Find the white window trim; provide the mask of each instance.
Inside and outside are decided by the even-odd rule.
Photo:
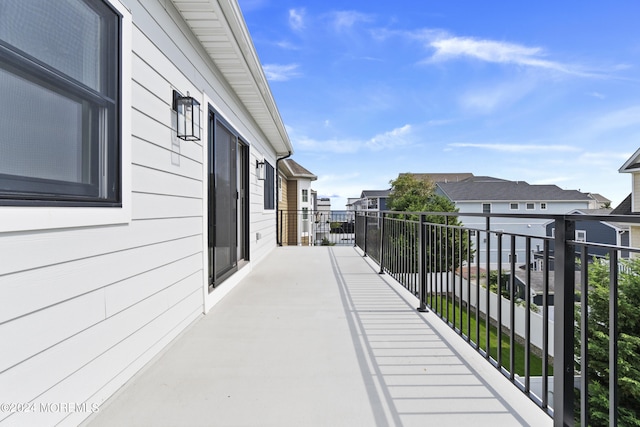
[[[519,210],[519,208],[520,204],[515,202],[510,202],[509,205],[509,210]],[[517,205],[516,206],[514,209],[513,205]]]
[[[131,185],[131,101],[132,85],[131,81],[132,53],[132,41],[133,27],[131,14],[118,0],[103,0],[108,3],[122,15],[121,74],[121,103],[120,107],[121,115],[121,161],[120,170],[122,207],[73,207],[31,206],[0,206],[0,233],[8,232],[83,227],[91,226],[125,224],[130,223],[132,218]]]
[[[535,210],[535,203],[533,202],[527,202],[525,205],[525,209],[528,210]],[[532,206],[530,209],[529,205],[533,205]]]
[[[540,205],[540,209],[543,210],[547,210],[547,203],[545,202],[541,202]]]

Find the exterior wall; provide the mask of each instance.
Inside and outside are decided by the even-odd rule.
[[[605,223],[596,221],[576,221],[575,226],[577,231],[584,231],[586,234],[586,240],[589,242],[593,242],[612,245],[621,245],[625,244],[622,239],[628,240],[628,237],[625,239],[626,232],[620,237],[617,229]],[[606,256],[609,252],[608,248],[589,247],[588,252],[589,256],[598,256],[602,257]],[[547,236],[552,236],[555,224],[552,222],[547,224],[546,229]],[[554,242],[550,241],[550,249],[554,251]],[[627,257],[628,253],[625,252],[626,256],[623,253],[623,257]],[[579,247],[575,252],[580,253]]]
[[[631,208],[634,213],[640,212],[640,172],[632,172],[632,187]],[[630,234],[629,238],[630,242],[630,246],[635,247],[640,247],[640,226],[630,226]],[[635,253],[631,253],[633,258],[637,258],[639,255]]]
[[[283,174],[280,174],[281,184],[279,189],[278,204],[278,240],[280,244],[288,244],[288,228],[285,226],[287,217],[286,213],[289,209],[289,193],[288,189],[289,187],[288,182],[286,178]]]
[[[288,190],[288,182],[285,177],[281,175],[280,177],[281,181],[281,185],[279,188],[280,193],[279,194],[279,205],[278,209],[285,211],[289,209]]]
[[[491,203],[491,213],[506,213],[527,215],[532,214],[564,214],[577,209],[586,209],[590,203],[586,200],[577,202],[546,202],[547,209],[541,209],[540,202],[535,202],[535,210],[526,210],[526,202],[515,201],[511,202],[459,202],[455,204],[460,213],[482,213],[482,203]],[[501,230],[507,233],[521,234],[533,236],[545,236],[547,219],[521,218],[497,218],[491,218],[490,229],[494,231]],[[485,217],[470,217],[460,216],[460,220],[465,226],[482,230],[486,228]],[[518,263],[522,263],[526,260],[525,239],[520,238],[516,240],[516,257]],[[491,232],[490,241],[490,263],[495,264],[497,260],[497,248],[498,244],[496,235]],[[508,238],[504,238],[502,245],[502,263],[507,264],[511,245]],[[537,250],[542,247],[543,243],[542,239],[533,239],[531,243],[533,252]],[[510,210],[510,203],[519,203],[519,210]],[[478,262],[485,263],[486,259],[482,258]]]
[[[630,229],[630,246],[633,247],[640,247],[640,226],[631,226]],[[632,257],[636,258],[640,256],[639,254],[633,253]]]
[[[275,165],[275,153],[226,83],[170,2],[155,0],[111,0],[125,17],[123,60],[125,68],[124,105],[123,172],[125,205],[114,219],[96,219],[99,210],[77,208],[84,218],[68,224],[57,208],[29,208],[50,219],[59,216],[64,228],[51,228],[48,222],[24,223],[24,229],[0,230],[0,342],[7,343],[0,354],[0,402],[73,402],[100,405],[210,306],[209,299],[218,298],[218,290],[207,295],[206,232],[207,105],[211,104],[250,145],[250,165],[263,158]],[[250,166],[250,259],[257,262],[276,245],[275,211],[263,209],[264,186]],[[171,96],[174,88],[198,98],[202,107],[202,140],[195,143],[176,139]],[[91,412],[0,413],[0,420],[13,425],[76,425]],[[12,207],[0,207],[0,216],[11,215]]]
[[[287,181],[287,194],[288,214],[285,212],[284,219],[284,232],[287,238],[283,239],[283,244],[292,245],[296,245],[299,243],[298,234],[298,221],[297,217],[298,205],[298,182],[295,180]]]
[[[635,171],[632,175],[632,212],[640,212],[640,173]]]
[[[299,227],[301,235],[300,240],[302,246],[307,246],[313,243],[311,239],[311,223],[313,215],[313,200],[311,194],[311,181],[307,179],[297,179],[298,191],[298,196],[297,194],[299,210],[302,211],[306,208],[307,212],[306,218],[302,213],[298,216],[300,223]],[[307,190],[307,201],[305,202],[302,195],[303,190]]]

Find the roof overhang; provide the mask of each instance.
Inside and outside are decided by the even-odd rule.
[[[279,156],[294,152],[293,148],[280,115],[239,6],[236,0],[171,0],[175,7],[206,51],[213,62],[255,121]]]
[[[640,149],[638,149],[622,166],[619,170],[620,173],[628,173],[633,172],[640,171]]]

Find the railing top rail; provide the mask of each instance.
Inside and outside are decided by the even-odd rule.
[[[619,223],[640,224],[640,214],[636,215],[602,215],[580,214],[530,214],[508,213],[483,213],[439,212],[416,212],[394,211],[354,211],[356,215],[374,216],[403,215],[407,216],[414,215],[442,216],[457,217],[503,218],[541,219],[545,219],[551,221],[559,220],[578,221],[600,221],[612,223]]]

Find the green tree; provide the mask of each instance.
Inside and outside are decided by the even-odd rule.
[[[431,197],[434,196],[435,184],[430,181],[424,181],[417,179],[412,174],[400,174],[396,180],[390,180],[391,191],[387,200],[387,206],[390,210],[408,212],[426,212]]]
[[[618,380],[619,404],[618,408],[619,426],[640,426],[640,366],[637,361],[640,354],[640,290],[640,258],[622,262],[618,278],[618,336],[614,337],[618,342]],[[609,293],[610,289],[609,268],[609,260],[595,260],[589,267],[588,283],[589,281],[588,299],[589,303],[588,320],[588,347],[589,361],[586,370],[589,381],[589,388],[590,426],[609,426],[609,332]],[[576,327],[576,355],[580,355],[580,330]],[[580,307],[576,306],[576,319],[579,319]],[[578,370],[585,369],[578,362]]]
[[[435,193],[435,184],[431,181],[423,181],[408,173],[399,175],[397,179],[390,181],[391,189],[387,202],[387,206],[390,210],[409,213],[407,219],[411,221],[419,221],[420,217],[419,213],[433,213],[426,216],[426,222],[436,226],[429,226],[430,240],[431,244],[426,247],[426,254],[429,260],[427,268],[431,271],[451,271],[459,267],[464,259],[460,259],[458,249],[451,255],[451,248],[462,248],[463,258],[467,253],[467,231],[460,231],[461,223],[457,216],[438,215],[434,213],[458,212],[455,204],[445,197]],[[407,227],[405,233],[396,236],[393,245],[407,245],[417,252],[418,232],[417,227]]]

